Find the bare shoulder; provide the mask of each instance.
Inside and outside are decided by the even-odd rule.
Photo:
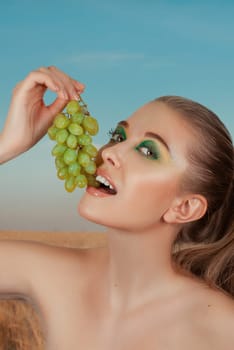
[[[105,253],[106,248],[102,246],[87,248],[58,247],[45,244],[41,244],[33,243],[32,248],[36,257],[32,263],[35,274],[32,287],[31,296],[31,301],[41,316],[47,327],[51,327],[51,324],[57,324],[56,318],[58,314],[58,305],[61,314],[67,314],[69,308],[72,315],[75,308],[80,309],[87,299],[89,304],[93,297],[95,291],[102,275],[102,268],[104,264],[106,254]],[[90,299],[89,293],[91,292],[92,296]],[[37,265],[36,270],[34,265]],[[96,286],[94,290],[94,285]]]
[[[101,249],[95,248],[95,244],[92,243],[92,234],[87,233],[87,240],[85,237],[86,233],[81,232],[81,235],[78,234],[77,242],[64,242],[66,247],[62,246],[58,238],[59,245],[57,246],[55,240],[51,245],[51,242],[40,242],[32,240],[10,240],[4,239],[0,240],[0,262],[4,273],[4,266],[7,266],[8,273],[4,281],[5,274],[0,272],[1,276],[0,293],[13,293],[25,295],[30,298],[33,293],[38,294],[46,285],[48,290],[53,281],[64,283],[70,278],[70,280],[75,276],[79,276],[78,281],[82,281],[82,277],[88,276],[88,272],[94,264],[96,259],[96,270],[97,268]],[[84,248],[84,240],[92,249]],[[81,236],[83,242],[79,242]],[[94,238],[98,236],[95,233]],[[96,246],[100,245],[98,241]]]
[[[79,249],[73,249],[62,247],[60,247],[42,242],[18,240],[1,240],[0,243],[1,257],[1,261],[5,259],[4,263],[10,267],[10,262],[12,261],[14,266],[13,266],[15,270],[24,270],[27,275],[32,281],[40,276],[40,271],[44,279],[49,273],[50,275],[52,269],[56,266],[58,267],[63,264],[67,264],[75,258],[78,259],[79,256],[85,255],[85,250]]]
[[[218,349],[222,349],[229,350],[233,349],[234,337],[234,301],[232,297],[228,295],[221,291],[212,289],[207,287],[202,290],[200,294],[198,291],[197,299],[194,303],[193,312],[193,323],[192,321],[193,329],[197,337],[206,339],[207,343],[215,350]],[[195,301],[196,296],[194,296]]]
[[[45,235],[36,239],[31,239],[26,236],[26,239],[0,239],[0,248],[2,245],[4,250],[14,250],[14,253],[21,256],[26,254],[26,257],[34,260],[39,259],[43,265],[43,261],[52,266],[55,262],[57,263],[56,259],[59,259],[62,263],[71,262],[75,259],[81,262],[83,259],[90,260],[101,252],[100,248],[105,247],[105,235],[102,233],[98,234],[97,232],[78,232],[73,235],[69,234],[68,235],[64,234],[60,238],[60,233],[56,234],[52,234],[52,239],[49,233],[45,239]],[[65,259],[61,261],[61,256]],[[46,260],[42,260],[43,257]]]
[[[13,294],[28,298],[32,297],[32,293],[43,280],[47,280],[51,274],[55,265],[55,261],[59,262],[59,257],[63,256],[65,257],[69,255],[66,249],[57,248],[41,243],[17,240],[0,240],[0,273],[1,279],[0,288],[0,292],[2,296],[10,297]]]
[[[234,300],[232,296],[220,290],[210,289],[212,288],[207,288],[204,294],[204,304],[206,304],[209,311],[210,317],[217,316],[217,320],[223,321],[226,319],[234,322]]]
[[[207,299],[207,307],[209,310],[209,314],[210,322],[218,329],[224,333],[228,331],[229,338],[230,336],[234,340],[234,299],[230,296],[220,291],[212,290],[208,292]]]
[[[24,246],[27,251],[30,251],[31,260],[31,268],[34,272],[34,282],[33,280],[34,293],[39,294],[41,289],[46,289],[46,292],[52,291],[55,286],[58,288],[70,283],[74,285],[79,283],[84,284],[84,279],[88,279],[95,268],[97,272],[103,260],[105,248],[103,245],[95,247],[95,244],[87,244],[92,247],[80,248],[75,244],[64,247],[60,245],[58,246],[45,243],[31,242],[19,242],[21,246]],[[86,235],[92,235],[90,232]],[[81,232],[81,234],[86,234]]]
[[[92,233],[79,232],[78,235],[84,239],[85,235],[86,236],[85,240],[87,243],[78,242],[76,245],[73,241],[70,245],[68,241],[66,245],[59,242],[58,246],[55,241],[51,244],[40,242],[29,242],[31,241],[19,242],[23,245],[28,247],[27,250],[31,252],[31,256],[33,256],[35,261],[36,259],[40,265],[40,270],[43,271],[43,276],[49,274],[53,271],[60,271],[60,277],[65,270],[69,270],[69,275],[72,275],[72,273],[82,273],[82,271],[87,272],[88,269],[93,267],[94,263],[97,266],[100,259],[101,262],[105,248],[98,240],[96,245],[92,240]],[[98,235],[94,234],[94,238],[97,239]]]

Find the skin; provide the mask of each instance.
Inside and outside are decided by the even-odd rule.
[[[24,297],[35,306],[41,318],[45,333],[48,349],[67,349],[71,348],[128,350],[145,349],[179,350],[196,349],[220,349],[231,350],[233,346],[234,305],[231,299],[222,293],[211,289],[200,281],[179,272],[171,262],[171,245],[182,225],[186,222],[196,220],[203,216],[207,207],[206,199],[199,194],[181,192],[181,183],[189,165],[186,159],[187,146],[195,140],[189,126],[183,122],[178,114],[161,103],[152,102],[137,110],[128,120],[129,127],[125,127],[126,139],[116,139],[102,150],[102,163],[97,171],[102,175],[108,176],[117,188],[117,194],[103,197],[98,190],[88,189],[79,203],[79,213],[89,220],[107,226],[108,243],[106,247],[85,250],[53,247],[31,242],[0,242],[0,292],[3,298],[16,294]],[[0,159],[2,163],[25,151],[33,145],[44,135],[54,116],[74,95],[83,91],[85,87],[54,67],[41,69],[32,73],[16,88],[4,129],[0,137]],[[154,141],[160,155],[159,159],[151,159],[147,155],[145,147],[138,147],[144,139]],[[58,97],[52,106],[46,107],[42,102],[46,87],[56,92]],[[11,140],[18,120],[24,116],[18,138],[9,144],[7,140]],[[170,153],[162,142],[144,134],[149,131],[156,133],[165,140],[170,148]],[[44,117],[36,119],[39,113]]]

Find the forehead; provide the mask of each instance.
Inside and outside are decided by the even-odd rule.
[[[156,133],[164,139],[168,145],[170,149],[175,156],[181,155],[185,156],[189,147],[195,142],[194,134],[188,122],[181,116],[180,112],[174,110],[162,102],[153,101],[148,103],[140,108],[130,116],[127,120],[129,124],[129,132],[137,136],[142,137],[145,132],[152,132]]]

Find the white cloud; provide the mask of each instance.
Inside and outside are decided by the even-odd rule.
[[[100,65],[101,64],[108,65],[106,64],[126,63],[130,64],[133,62],[137,62],[145,68],[154,70],[159,69],[166,67],[172,67],[176,65],[176,62],[167,57],[159,56],[153,56],[138,52],[133,53],[121,52],[111,52],[105,51],[107,52],[86,52],[72,55],[64,59],[65,63],[82,64],[92,66],[96,64]]]
[[[144,68],[154,70],[161,69],[167,67],[175,67],[177,64],[176,60],[161,57],[157,58],[151,57],[143,63],[144,67]]]

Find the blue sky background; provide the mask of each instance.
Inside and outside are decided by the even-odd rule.
[[[99,120],[101,130],[96,140],[97,145],[106,142],[108,130],[119,120],[127,118],[133,111],[146,102],[160,95],[175,94],[191,98],[216,111],[234,136],[233,100],[234,91],[234,2],[225,0],[221,1],[194,1],[120,0],[116,1],[98,0],[60,0],[56,1],[44,0],[9,0],[0,4],[0,126],[2,128],[14,85],[32,70],[41,66],[55,65],[86,84],[87,88],[83,96],[89,107],[90,112]],[[1,166],[0,181],[1,208],[0,213],[0,229],[15,229],[64,231],[95,230],[100,228],[87,222],[79,217],[76,210],[81,191],[77,190],[72,194],[67,194],[63,187],[63,182],[57,180],[52,157],[49,153],[53,145],[46,137],[27,153],[12,161]],[[51,95],[47,95],[47,101],[51,100]]]

